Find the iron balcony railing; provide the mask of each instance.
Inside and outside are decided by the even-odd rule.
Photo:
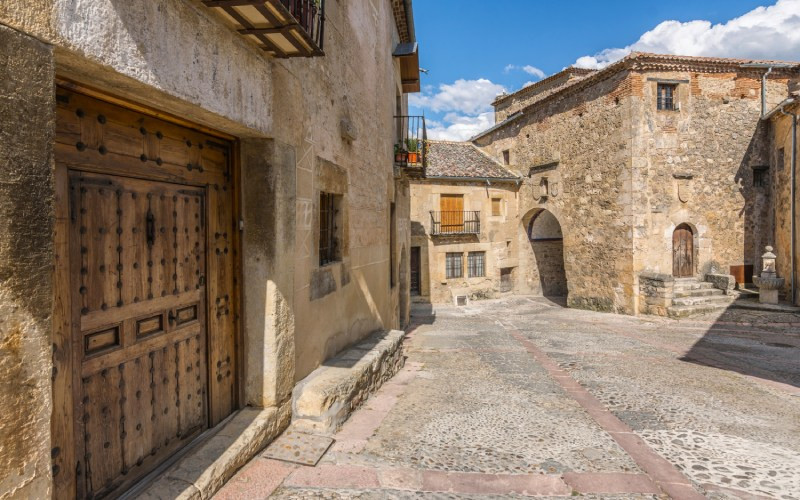
[[[283,5],[296,20],[305,31],[321,52],[324,48],[323,46],[324,40],[324,22],[325,0],[279,0]]]
[[[395,145],[395,164],[400,167],[427,168],[427,134],[425,120],[425,116],[395,116],[395,125],[397,133],[397,141]]]
[[[449,235],[480,234],[480,211],[431,211],[431,235]]]

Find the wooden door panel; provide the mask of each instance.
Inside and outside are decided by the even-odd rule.
[[[420,294],[421,290],[421,285],[420,281],[421,277],[421,256],[420,247],[411,247],[410,272],[411,277],[410,282],[410,292],[413,294]]]
[[[206,344],[204,268],[205,228],[201,213],[205,193],[199,190],[189,191],[180,185],[76,172],[71,175],[73,206],[78,209],[73,225],[73,237],[80,242],[80,271],[75,278],[84,299],[81,315],[82,351],[79,355],[82,381],[79,403],[84,414],[81,432],[85,442],[84,494],[103,495],[147,471],[144,465],[163,458],[182,442],[191,438],[207,426],[206,382]]]
[[[229,211],[224,208],[233,203],[231,190],[225,185],[211,187],[208,198],[209,210],[208,232],[209,236],[208,277],[208,296],[210,304],[208,321],[209,333],[209,350],[210,388],[215,397],[211,400],[210,417],[212,427],[223,420],[235,407],[237,396],[237,390],[235,374],[237,369],[236,346],[234,331],[236,322],[233,291],[236,285],[234,274],[236,268],[234,258],[234,222]]]
[[[440,203],[441,211],[441,231],[444,233],[456,233],[463,232],[464,226],[464,204],[463,195],[441,195]]]
[[[681,225],[673,232],[673,275],[676,277],[690,277],[694,275],[694,262],[693,233],[689,227],[685,225]]]

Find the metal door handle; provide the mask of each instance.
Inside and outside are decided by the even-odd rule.
[[[154,244],[156,234],[155,223],[155,218],[152,212],[149,209],[146,218],[146,237],[148,246],[153,246]]]
[[[175,313],[174,310],[170,310],[168,314],[168,321],[170,325],[172,325],[176,322],[177,318]]]

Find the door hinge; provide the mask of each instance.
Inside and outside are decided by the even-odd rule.
[[[240,219],[239,222],[239,229],[240,231],[244,231],[245,224],[243,219]]]

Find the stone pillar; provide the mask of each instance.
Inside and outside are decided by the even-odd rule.
[[[54,265],[53,242],[54,216],[54,162],[53,151],[55,124],[54,62],[52,47],[0,24],[0,399],[3,413],[0,420],[0,488],[2,495],[17,498],[49,498],[51,494],[50,426],[51,406],[51,317],[53,306],[52,274]]]
[[[294,381],[295,353],[295,322],[293,309],[295,254],[295,204],[296,178],[294,149],[276,141],[263,139],[245,139],[241,143],[243,242],[244,348],[245,404],[258,407],[278,406],[290,400]]]

